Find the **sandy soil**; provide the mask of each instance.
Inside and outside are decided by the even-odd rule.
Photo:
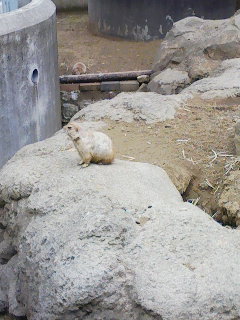
[[[78,62],[83,62],[88,68],[88,73],[103,72],[109,72],[133,70],[151,69],[160,41],[154,41],[146,43],[126,41],[117,39],[107,38],[92,35],[88,30],[88,16],[86,12],[80,12],[59,13],[57,17],[57,24],[58,38],[60,74],[71,74],[72,66]]]
[[[146,162],[160,166],[165,169],[174,183],[182,194],[185,200],[196,202],[198,206],[202,208],[212,215],[219,210],[217,202],[222,188],[222,181],[226,178],[227,166],[234,158],[235,153],[233,140],[234,134],[234,126],[236,121],[240,116],[238,109],[239,107],[239,101],[230,100],[227,104],[203,103],[194,101],[186,107],[180,109],[175,119],[152,125],[147,125],[143,122],[127,123],[116,123],[112,121],[108,121],[109,127],[105,132],[113,139],[116,151],[116,158],[135,161]],[[185,193],[184,189],[192,179]],[[218,155],[215,160],[215,151]],[[228,156],[233,154],[233,158]]]

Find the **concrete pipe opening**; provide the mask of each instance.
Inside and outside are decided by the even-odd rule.
[[[236,0],[149,0],[89,0],[89,25],[90,29],[93,33],[111,36],[115,36],[138,41],[146,41],[163,38],[175,22],[189,16],[195,16],[207,19],[220,19],[227,18],[234,14],[237,5]]]

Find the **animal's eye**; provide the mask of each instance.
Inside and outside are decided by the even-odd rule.
[[[73,127],[69,126],[66,128],[70,129]]]

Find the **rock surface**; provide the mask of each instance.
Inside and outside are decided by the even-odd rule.
[[[240,171],[238,170],[236,171],[232,171],[229,176],[225,179],[224,184],[224,188],[219,199],[219,207],[223,209],[221,220],[226,223],[237,226],[240,226],[240,202],[239,198],[240,188]]]
[[[148,83],[150,80],[150,76],[148,75],[141,75],[137,77],[137,81],[141,84],[144,83]]]
[[[186,71],[193,81],[206,76],[215,69],[222,60],[236,58],[240,57],[240,43],[239,39],[240,19],[240,14],[237,14],[229,19],[221,20],[205,20],[195,17],[189,17],[174,24],[172,28],[164,40],[161,44],[154,68],[154,72],[159,72],[167,68],[176,68],[179,70]]]
[[[199,95],[202,99],[206,99],[225,98],[239,96],[240,94],[240,57],[235,59],[231,59],[223,61],[217,69],[211,73],[209,77],[195,82],[187,88],[182,91],[183,95],[185,93],[195,95]]]
[[[146,83],[142,83],[137,91],[138,92],[148,92],[148,85]]]
[[[63,103],[62,108],[62,119],[64,122],[68,122],[79,110],[79,107],[76,105],[68,103]]]
[[[174,320],[222,320],[239,319],[240,315],[240,232],[224,228],[211,219],[208,215],[193,205],[184,202],[166,174],[161,168],[148,164],[118,161],[108,166],[92,165],[84,170],[77,166],[78,156],[65,135],[61,132],[52,138],[24,148],[15,155],[0,172],[0,238],[13,248],[12,256],[0,268],[0,305],[2,310],[8,305],[11,313],[20,316],[27,314],[28,320],[72,320],[76,319],[93,320],[101,319],[116,320],[149,320],[153,319]]]
[[[151,123],[173,119],[177,109],[187,100],[187,96],[174,95],[170,96],[165,96],[150,92],[138,92],[134,93],[122,93],[110,100],[103,100],[90,105],[78,112],[73,118],[74,120],[83,119],[90,121],[98,120],[106,118],[117,121],[131,122],[135,120],[143,120],[147,123]]]
[[[168,95],[177,94],[181,92],[190,82],[190,79],[187,72],[168,68],[153,78],[148,85],[149,92],[150,91],[155,92],[164,95]]]

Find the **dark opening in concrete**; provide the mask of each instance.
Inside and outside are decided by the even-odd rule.
[[[32,73],[31,79],[34,84],[37,84],[38,83],[39,73],[37,69],[34,69]]]

